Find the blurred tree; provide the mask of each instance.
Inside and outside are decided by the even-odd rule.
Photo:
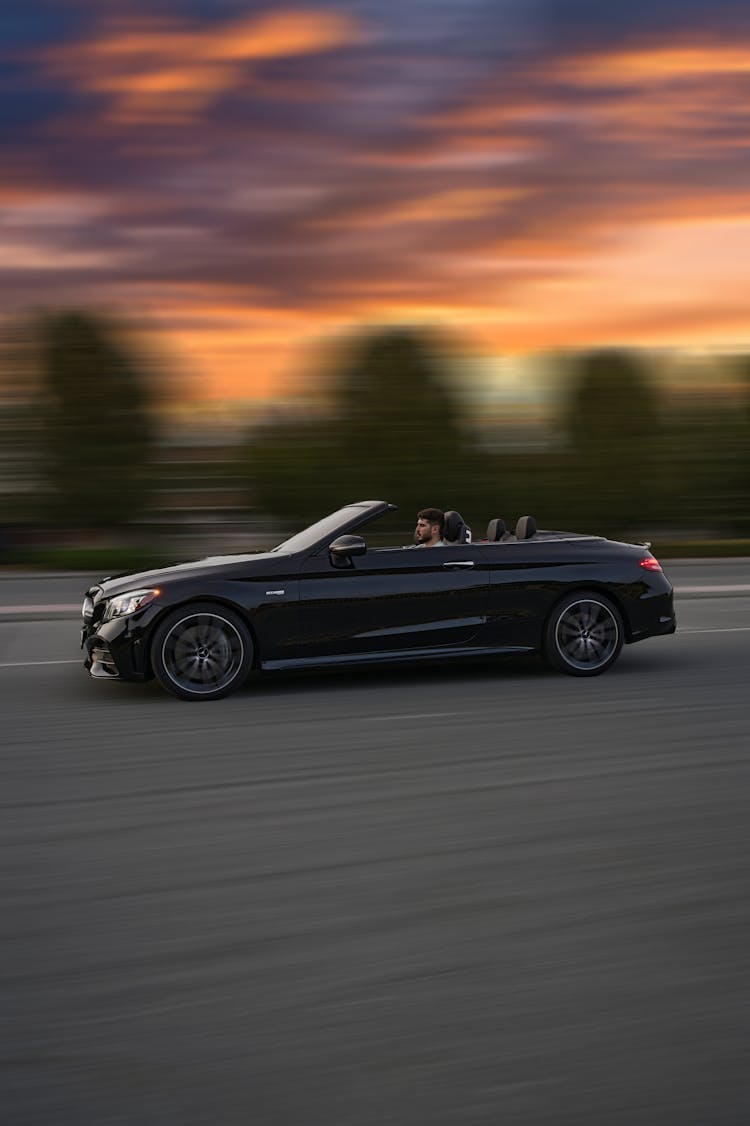
[[[742,439],[740,448],[739,467],[737,477],[737,493],[739,500],[739,517],[737,523],[737,529],[741,534],[746,536],[750,535],[750,356],[744,356],[740,363],[741,376],[744,390],[744,408],[742,412],[740,422]]]
[[[466,501],[466,485],[473,478],[472,463],[477,458],[460,420],[456,403],[441,376],[437,348],[426,338],[402,329],[378,333],[363,343],[342,383],[339,406],[341,472],[345,471],[358,496],[398,497],[401,505],[412,508],[435,503],[446,508],[459,507]]]
[[[750,485],[750,413],[742,408],[742,389],[748,369],[747,361],[715,357],[705,362],[701,383],[673,396],[660,438],[658,452],[658,477],[660,493],[668,498],[662,524],[682,539],[698,539],[747,534],[750,529],[748,518],[748,489]]]
[[[750,536],[750,356],[744,355],[732,360],[733,374],[741,396],[740,407],[732,412],[725,443],[725,455],[729,464],[725,483],[726,489],[726,517],[729,530],[735,535]]]
[[[41,514],[48,524],[80,528],[119,527],[148,507],[150,462],[154,436],[148,409],[149,397],[142,372],[133,353],[110,322],[85,310],[40,314],[33,332],[38,342],[41,384],[39,405],[42,480]]]
[[[0,333],[0,523],[8,529],[15,525],[22,525],[29,517],[29,499],[35,497],[38,489],[38,466],[39,422],[30,406],[37,392],[37,372],[27,330],[23,322],[15,319],[3,323]],[[0,545],[6,537],[0,534]]]
[[[406,329],[385,329],[358,340],[345,356],[333,381],[335,386],[331,417],[323,421],[275,425],[256,436],[249,449],[247,465],[256,498],[262,508],[283,517],[308,520],[351,500],[378,498],[390,500],[410,512],[426,505],[460,508],[482,477],[482,462],[460,420],[457,406],[441,374],[437,349],[425,335]]]
[[[560,461],[566,487],[570,517],[581,529],[613,534],[646,529],[655,521],[659,522],[665,501],[655,469],[658,462],[658,442],[661,430],[656,396],[640,364],[635,357],[623,351],[606,350],[582,355],[574,366],[575,383],[563,415],[567,455]]]
[[[726,535],[737,529],[742,520],[738,507],[740,499],[739,449],[741,441],[741,419],[725,405],[717,404],[706,394],[706,401],[700,405],[692,404],[673,409],[665,427],[661,448],[660,480],[662,489],[668,498],[668,518],[663,522],[681,538],[690,539]]]

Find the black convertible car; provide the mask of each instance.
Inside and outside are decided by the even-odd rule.
[[[589,535],[538,530],[533,517],[522,517],[511,534],[500,519],[490,520],[486,540],[474,541],[459,513],[446,512],[445,545],[423,548],[368,546],[361,531],[396,507],[383,501],[363,501],[343,507],[266,553],[214,557],[162,569],[108,578],[87,591],[83,605],[82,645],[87,651],[85,665],[94,678],[144,681],[155,675],[166,690],[185,700],[217,699],[242,685],[252,668],[274,670],[319,666],[539,652],[557,669],[576,676],[600,675],[615,662],[623,644],[676,631],[672,586],[648,548]]]

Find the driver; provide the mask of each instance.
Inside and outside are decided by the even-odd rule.
[[[420,511],[417,516],[417,522],[414,537],[416,547],[423,547],[444,546],[443,536],[445,520],[443,511],[437,508],[430,507]]]

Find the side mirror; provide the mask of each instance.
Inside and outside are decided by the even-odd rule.
[[[340,536],[329,545],[329,552],[332,564],[338,567],[351,566],[351,557],[363,555],[367,552],[366,542],[361,537],[349,534]]]

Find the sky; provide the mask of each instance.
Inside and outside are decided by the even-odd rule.
[[[748,349],[750,337],[750,3],[707,0],[631,0],[626,6],[581,0],[368,0],[288,5],[282,0],[4,0],[0,8],[0,317],[42,307],[101,307],[154,334],[198,397],[267,399],[294,393],[315,349],[356,327],[396,323],[444,325],[490,363],[499,357],[559,349],[607,346]]]

